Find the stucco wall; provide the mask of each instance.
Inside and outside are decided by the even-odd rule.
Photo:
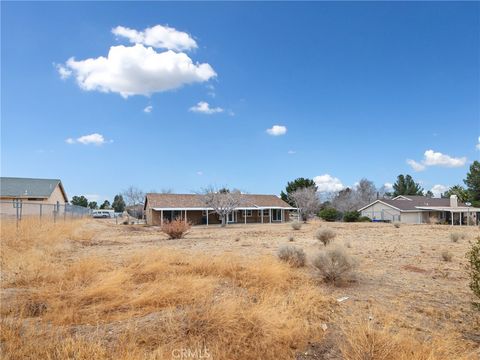
[[[378,202],[368,207],[361,211],[361,216],[366,216],[373,220],[397,221],[400,215],[400,211],[394,209],[382,203]]]

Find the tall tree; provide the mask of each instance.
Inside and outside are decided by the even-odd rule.
[[[126,203],[131,210],[127,210],[133,216],[136,218],[140,218],[143,217],[143,207],[137,205],[143,204],[145,200],[145,193],[137,187],[131,186],[122,193],[123,197]]]
[[[288,181],[285,191],[281,191],[281,198],[292,206],[296,206],[295,205],[293,201],[289,196],[289,195],[299,189],[304,188],[309,188],[313,187],[316,192],[318,189],[316,183],[311,179],[301,177],[289,182]]]
[[[115,196],[112,204],[112,208],[118,213],[123,213],[125,210],[126,205],[122,195],[120,194],[119,194]]]
[[[88,207],[88,200],[85,196],[81,195],[83,196],[73,196],[71,202],[72,206],[73,205],[84,207]]]
[[[242,202],[241,192],[237,190],[231,190],[224,188],[218,190],[212,187],[210,187],[203,190],[203,199],[205,206],[213,209],[215,213],[217,213],[221,219],[221,227],[226,226],[227,222],[228,215],[238,207]],[[207,215],[208,217],[208,210]]]
[[[88,207],[91,209],[98,209],[98,205],[96,201],[93,201],[88,203]]]
[[[442,197],[447,198],[448,198],[452,195],[456,195],[459,201],[463,202],[467,202],[469,199],[469,195],[467,191],[463,186],[459,185],[455,185],[451,187],[446,191],[446,192],[442,194]]]
[[[111,207],[111,205],[109,201],[107,200],[106,200],[100,205],[100,209],[110,209]]]
[[[397,180],[393,186],[394,191],[393,196],[403,195],[423,195],[423,189],[420,184],[415,182],[411,176],[407,174],[408,175],[398,175]]]
[[[305,187],[299,188],[289,194],[289,200],[294,203],[294,205],[298,210],[299,218],[305,222],[320,210],[321,206],[320,198],[319,198],[316,187],[310,186],[312,187]]]
[[[470,170],[467,174],[466,178],[464,182],[467,187],[468,196],[468,200],[472,203],[472,205],[476,207],[480,206],[480,162],[476,160],[470,165]]]
[[[428,190],[425,194],[426,197],[432,198],[434,197],[434,193],[430,190]]]

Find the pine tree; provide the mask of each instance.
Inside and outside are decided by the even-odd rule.
[[[289,195],[299,189],[303,188],[314,187],[316,192],[317,191],[317,187],[315,183],[312,179],[304,178],[298,178],[290,182],[288,182],[284,193],[284,191],[281,192],[281,199],[293,206],[295,206],[294,202],[289,198]]]
[[[468,196],[468,200],[472,203],[472,205],[476,207],[480,206],[480,162],[476,160],[470,166],[470,170],[465,179],[464,182],[467,187]]]
[[[394,191],[393,196],[403,195],[423,195],[423,188],[419,184],[415,182],[411,176],[407,174],[408,175],[399,175],[396,182],[393,186]]]

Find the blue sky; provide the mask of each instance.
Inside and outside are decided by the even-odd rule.
[[[366,177],[380,186],[393,182],[399,173],[409,173],[427,189],[461,183],[472,160],[479,159],[480,113],[480,3],[432,3],[170,3],[2,3],[1,24],[1,168],[2,176],[62,178],[69,196],[84,194],[101,202],[133,184],[146,191],[169,188],[177,192],[192,192],[208,185],[226,185],[253,193],[279,193],[288,181],[300,176],[316,178],[322,190],[335,190]]]

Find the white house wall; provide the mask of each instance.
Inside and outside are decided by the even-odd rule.
[[[366,208],[361,211],[361,216],[366,216],[373,220],[395,221],[399,221],[400,211],[396,210],[391,207],[379,202],[377,202]]]

